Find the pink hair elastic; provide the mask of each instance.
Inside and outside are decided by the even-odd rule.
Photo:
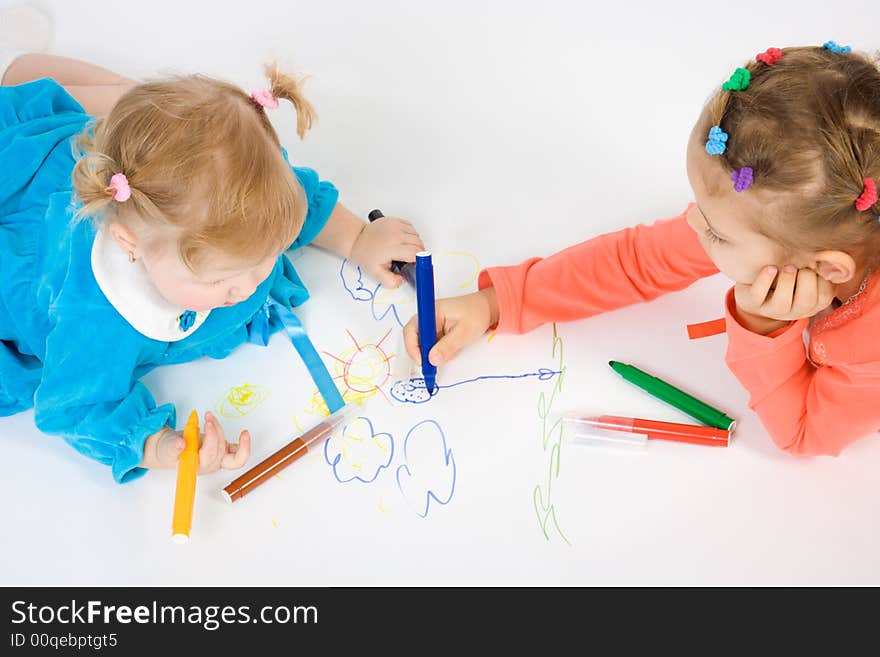
[[[130,198],[131,194],[130,186],[126,176],[122,173],[116,173],[111,177],[109,187],[115,191],[113,199],[119,202],[125,202]]]
[[[262,90],[251,93],[251,97],[257,104],[265,109],[276,109],[280,106],[278,100],[269,90]]]
[[[867,210],[877,202],[878,198],[878,192],[876,184],[874,180],[870,178],[864,178],[864,188],[862,193],[855,202],[855,206],[858,211],[862,212]]]

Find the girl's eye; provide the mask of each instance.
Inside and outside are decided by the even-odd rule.
[[[708,239],[713,242],[721,244],[727,242],[725,240],[714,233],[711,228],[707,228],[705,232]]]

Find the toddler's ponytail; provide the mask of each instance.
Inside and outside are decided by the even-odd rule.
[[[86,217],[98,217],[104,215],[108,207],[114,201],[115,190],[110,187],[110,179],[117,169],[115,162],[96,147],[96,134],[100,134],[104,119],[97,119],[90,128],[83,131],[73,142],[74,155],[77,160],[72,173],[72,183],[76,198],[82,203],[75,216],[75,220],[80,220]]]
[[[317,115],[311,103],[306,99],[301,90],[302,80],[298,80],[286,74],[279,70],[276,63],[272,63],[265,66],[265,72],[270,82],[270,91],[273,97],[286,99],[292,103],[295,109],[297,117],[297,133],[301,139],[317,120]]]

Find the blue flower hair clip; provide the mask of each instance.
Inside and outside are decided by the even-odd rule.
[[[720,126],[714,126],[710,128],[708,140],[705,145],[706,152],[710,155],[720,155],[725,152],[727,143],[729,137],[728,133],[723,131]]]
[[[178,323],[179,327],[182,332],[186,332],[194,325],[196,318],[196,312],[191,310],[187,310],[178,317]]]
[[[849,45],[843,46],[838,45],[835,41],[829,40],[823,44],[823,48],[830,51],[834,53],[843,54],[851,52],[851,48]]]

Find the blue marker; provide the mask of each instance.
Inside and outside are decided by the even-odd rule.
[[[414,267],[413,263],[398,261],[392,261],[390,269],[391,271],[400,275],[414,288],[416,288],[416,280]],[[367,215],[371,223],[380,218],[385,217],[380,209],[374,209]]]
[[[416,253],[416,285],[418,324],[421,359],[421,367],[424,379],[425,387],[431,394],[435,389],[436,367],[429,362],[428,355],[436,341],[435,304],[434,279],[431,253],[426,251]]]

